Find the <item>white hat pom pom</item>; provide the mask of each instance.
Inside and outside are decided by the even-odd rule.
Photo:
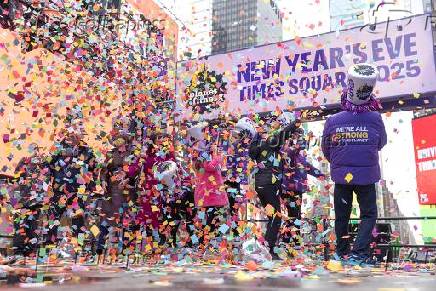
[[[245,131],[249,133],[251,137],[254,137],[256,133],[256,129],[252,121],[252,120],[247,117],[244,117],[239,120],[238,121],[235,126],[237,130],[241,132]]]
[[[277,120],[282,126],[286,126],[290,124],[296,120],[295,115],[291,112],[285,111],[287,112],[283,112],[277,119]]]
[[[153,170],[154,178],[158,180],[164,185],[168,186],[169,187],[173,187],[175,184],[175,180],[177,173],[177,164],[173,161],[165,161],[161,163],[159,163],[154,165]]]

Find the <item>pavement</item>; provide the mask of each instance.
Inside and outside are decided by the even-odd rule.
[[[104,265],[96,266],[75,266],[71,272],[71,267],[51,267],[44,270],[44,283],[21,283],[12,285],[0,282],[0,290],[22,290],[22,288],[38,288],[39,290],[92,291],[173,290],[202,290],[206,291],[219,290],[245,290],[249,291],[266,290],[333,290],[337,289],[359,291],[373,290],[382,291],[436,291],[436,278],[434,265],[416,266],[412,270],[403,266],[390,266],[387,271],[383,268],[355,268],[330,271],[331,267],[325,265],[306,267],[278,263],[274,263],[267,268],[259,266],[253,271],[248,270],[247,266],[224,264],[203,263],[186,264],[156,264],[145,266],[133,266],[128,269],[123,266]]]

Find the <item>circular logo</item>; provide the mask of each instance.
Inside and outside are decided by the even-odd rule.
[[[354,71],[359,74],[365,76],[371,76],[375,74],[376,72],[374,67],[369,65],[361,64],[354,66]]]
[[[356,95],[358,99],[364,101],[362,100],[367,100],[371,95],[374,87],[367,84],[365,84],[359,88],[358,89],[356,92]]]
[[[209,112],[220,107],[225,98],[227,82],[224,81],[223,74],[218,74],[214,71],[208,71],[205,66],[204,68],[194,73],[189,86],[185,90],[184,100],[189,107],[191,107],[194,112],[202,114],[206,112]]]

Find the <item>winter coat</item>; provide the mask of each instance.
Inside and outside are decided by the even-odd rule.
[[[153,166],[158,163],[171,160],[174,161],[174,153],[167,153],[167,154],[158,156],[156,150],[148,150],[142,164],[143,181],[141,187],[142,193],[140,198],[140,203],[141,209],[138,214],[138,222],[144,224],[150,223],[155,228],[159,227],[160,210],[161,210],[163,203],[163,195],[164,186],[154,177]]]
[[[222,207],[228,205],[229,201],[224,186],[223,178],[221,174],[221,170],[222,156],[213,156],[211,160],[202,160],[197,161],[197,166],[195,179],[195,183],[194,198],[196,207]]]
[[[290,149],[286,154],[287,156],[285,164],[285,172],[282,185],[283,191],[292,191],[299,192],[303,193],[307,191],[308,187],[307,182],[307,176],[310,175],[317,178],[324,175],[316,168],[308,162],[302,151],[295,149]]]
[[[223,149],[226,154],[226,166],[223,170],[223,175],[226,179],[226,180],[239,183],[239,184],[248,185],[248,177],[247,168],[249,160],[249,155],[250,139],[246,138],[233,143],[229,141],[224,142]]]
[[[385,128],[380,113],[374,111],[355,113],[347,111],[343,111],[334,115],[327,119],[324,129],[322,143],[322,149],[325,157],[330,162],[331,176],[333,181],[340,184],[361,185],[366,185],[378,182],[380,180],[379,151],[387,144],[387,138]]]
[[[136,204],[137,194],[136,184],[139,171],[137,160],[130,162],[127,160],[129,152],[121,152],[115,149],[108,154],[110,158],[107,164],[105,172],[103,176],[107,183],[106,196],[102,204],[102,209],[109,221],[113,221],[115,215],[120,215],[125,210],[123,204],[131,202]],[[122,180],[118,176],[118,175],[122,176],[124,173],[124,179],[128,179],[128,181],[123,188],[121,185]]]
[[[281,149],[284,143],[297,129],[294,123],[289,125],[264,141],[258,133],[250,144],[249,153],[250,158],[258,163],[255,175],[255,180],[256,186],[263,185],[271,185],[283,182],[282,181],[283,169],[283,159]]]
[[[53,182],[52,187],[55,195],[66,194],[69,196],[77,194],[82,196],[86,196],[94,190],[96,177],[96,161],[92,150],[88,145],[83,142],[75,146],[70,145],[62,141],[56,146],[57,148],[52,156],[48,158],[48,162],[50,171],[50,176],[53,177]],[[85,187],[85,193],[80,193],[79,188]]]

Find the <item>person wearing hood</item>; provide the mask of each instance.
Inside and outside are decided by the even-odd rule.
[[[265,209],[268,217],[268,223],[265,238],[270,250],[273,259],[280,259],[274,251],[276,244],[279,231],[281,225],[280,200],[282,189],[281,185],[283,174],[283,159],[281,149],[284,144],[298,128],[301,125],[299,120],[291,121],[283,114],[276,120],[271,122],[271,133],[263,132],[259,132],[250,144],[249,153],[250,158],[257,163],[255,175],[255,189],[262,205]]]
[[[113,132],[114,134],[111,141],[113,148],[107,153],[106,166],[102,176],[105,186],[106,197],[104,198],[100,215],[100,232],[97,244],[97,254],[102,254],[105,248],[107,237],[111,230],[118,232],[118,238],[122,234],[125,224],[128,224],[128,229],[132,231],[132,221],[134,217],[133,213],[136,213],[137,189],[137,183],[139,170],[137,161],[138,157],[134,155],[134,150],[132,134],[128,130],[119,127],[119,123],[115,123]]]
[[[85,216],[87,212],[87,205],[90,205],[93,195],[92,195],[96,188],[96,183],[98,179],[96,158],[91,148],[84,142],[83,137],[84,130],[82,121],[79,119],[72,122],[63,139],[55,145],[56,148],[52,155],[48,157],[48,164],[52,183],[53,195],[50,199],[49,204],[49,221],[54,223],[49,225],[48,236],[47,243],[54,244],[57,240],[57,234],[61,216],[67,211],[72,218],[72,234],[78,239],[79,245],[87,230],[85,228]]]
[[[221,171],[222,171],[223,156],[218,149],[218,139],[212,139],[217,137],[215,130],[209,125],[205,125],[201,132],[201,136],[194,141],[192,157],[192,168],[195,174],[194,182],[195,186],[194,193],[194,200],[197,211],[197,216],[205,215],[205,226],[203,229],[203,235],[200,235],[199,240],[200,245],[204,243],[217,235],[216,231],[220,222],[226,211],[229,203]]]
[[[307,152],[305,151],[307,143],[305,139],[304,130],[300,127],[293,135],[294,138],[287,143],[283,148],[285,158],[284,167],[284,172],[282,185],[283,189],[283,198],[289,217],[293,220],[289,220],[286,224],[286,229],[282,238],[283,242],[288,243],[292,242],[296,245],[300,245],[301,236],[300,235],[300,223],[295,222],[301,220],[301,214],[302,196],[308,189],[308,174],[316,178],[322,178],[325,176],[307,160]],[[295,230],[295,235],[293,235],[293,230]]]
[[[347,87],[343,92],[341,98],[342,111],[328,118],[325,124],[322,141],[322,150],[326,159],[330,162],[331,178],[335,182],[334,197],[336,243],[336,256],[342,259],[347,258],[350,263],[359,264],[370,261],[370,244],[372,232],[375,225],[377,216],[376,193],[375,185],[381,178],[378,152],[387,144],[387,137],[383,121],[380,112],[381,106],[372,93],[375,86],[378,74],[376,67],[369,64],[357,64],[349,67],[348,74]],[[351,251],[348,230],[348,225],[352,209],[353,193],[356,193],[359,205],[361,222],[359,226],[359,230]]]
[[[155,186],[156,190],[160,192],[160,222],[159,231],[162,239],[161,244],[165,243],[170,247],[174,248],[178,246],[177,241],[177,231],[184,217],[189,227],[192,221],[192,217],[190,217],[188,212],[190,195],[192,194],[186,184],[189,180],[182,161],[176,158],[176,145],[174,139],[167,135],[158,140],[160,151],[157,156],[164,156],[165,159],[156,162],[153,167],[153,177],[159,181]],[[188,233],[194,230],[188,227]],[[188,241],[187,245],[191,245]]]
[[[167,245],[173,248],[178,247],[193,247],[197,242],[194,237],[195,231],[194,221],[196,212],[195,209],[194,194],[192,181],[193,179],[191,171],[189,170],[190,160],[188,153],[188,149],[183,142],[175,140],[175,146],[177,155],[175,161],[166,161],[157,165],[155,169],[155,174],[162,184],[161,189],[163,199],[161,232],[166,240]],[[177,240],[177,233],[184,220],[187,232],[189,236],[181,236]]]

